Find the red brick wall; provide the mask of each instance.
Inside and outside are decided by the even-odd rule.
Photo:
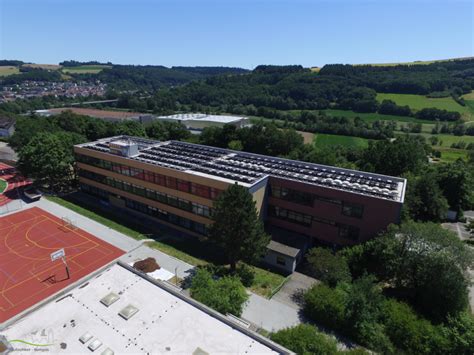
[[[362,218],[350,217],[342,214],[342,205],[339,205],[315,199],[313,206],[307,206],[277,198],[271,197],[268,198],[268,204],[297,212],[304,213],[316,217],[331,220],[336,222],[336,226],[318,222],[313,220],[310,227],[305,226],[292,222],[269,216],[268,215],[267,222],[275,226],[307,235],[329,244],[348,245],[355,244],[370,239],[386,228],[390,223],[398,223],[402,204],[398,202],[356,194],[328,188],[316,186],[295,181],[290,181],[272,177],[268,180],[270,184],[276,184],[288,188],[321,196],[364,205],[364,210]],[[338,223],[353,226],[359,228],[359,241],[354,241],[339,237],[339,230]]]

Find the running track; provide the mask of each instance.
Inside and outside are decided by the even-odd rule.
[[[25,186],[31,184],[30,180],[26,179],[13,167],[3,163],[0,163],[0,179],[5,180],[8,184],[7,189],[0,194],[0,207],[6,204],[12,200],[18,198],[18,195],[16,189],[19,187]]]

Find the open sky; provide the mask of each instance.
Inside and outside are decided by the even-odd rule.
[[[120,64],[133,64],[225,66],[252,68],[259,64],[301,64],[305,66],[319,66],[329,63],[378,63],[474,56],[474,1],[463,0],[212,0],[0,0],[0,59],[17,59],[39,63],[57,63],[65,59],[109,61]]]

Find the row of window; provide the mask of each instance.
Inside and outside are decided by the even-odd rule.
[[[357,218],[362,218],[363,214],[363,205],[344,201],[338,199],[325,197],[310,193],[303,192],[272,184],[270,187],[270,196],[282,199],[303,205],[309,206],[313,206],[315,200],[334,204],[341,205],[341,213],[344,215]]]
[[[313,221],[317,222],[331,225],[339,227],[339,236],[342,238],[354,240],[358,240],[359,236],[359,228],[339,223],[335,221],[317,217],[289,210],[276,206],[270,205],[268,211],[269,215],[275,217],[306,226],[308,227],[311,226]]]
[[[132,184],[85,170],[81,169],[79,171],[79,176],[116,188],[121,190],[169,205],[201,216],[209,218],[211,213],[211,208],[200,204],[162,193],[154,190],[148,189],[138,185]]]
[[[196,222],[190,220],[185,218],[168,212],[155,207],[149,206],[136,201],[125,198],[125,202],[127,207],[145,214],[149,215],[153,217],[187,229],[195,232],[202,235],[208,235],[208,229],[206,225]]]
[[[196,222],[190,220],[185,218],[151,206],[146,205],[136,201],[122,197],[125,201],[126,206],[131,209],[138,211],[151,216],[158,219],[186,228],[195,232],[202,235],[208,235],[208,228],[206,225]],[[83,183],[80,184],[81,190],[85,192],[108,200],[109,192]]]
[[[214,188],[164,175],[151,172],[146,170],[130,167],[126,165],[119,164],[89,156],[80,154],[76,154],[76,160],[79,162],[107,170],[123,175],[146,181],[173,189],[189,193],[208,199],[216,199],[217,197],[222,191]]]

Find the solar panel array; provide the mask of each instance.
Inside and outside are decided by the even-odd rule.
[[[272,176],[299,181],[316,185],[323,186],[394,200],[399,200],[399,182],[389,178],[361,172],[301,162],[232,151],[224,149],[198,145],[182,142],[170,141],[172,142],[149,144],[131,159],[179,170],[189,170],[236,181],[251,184],[266,176]],[[105,152],[109,150],[107,142],[99,141],[92,145],[88,145],[87,148]]]

